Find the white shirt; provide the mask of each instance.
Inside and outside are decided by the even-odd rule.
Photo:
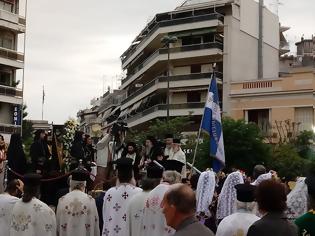
[[[127,210],[129,202],[133,195],[137,193],[142,191],[142,189],[133,186],[129,184],[120,184],[120,185],[112,188],[107,191],[104,197],[103,212],[103,223],[104,221],[103,231],[102,235],[109,236],[127,236],[127,225],[128,219]]]
[[[246,236],[249,228],[252,224],[260,219],[260,218],[253,214],[249,213],[248,213],[244,212],[238,212],[224,218],[219,225],[217,231],[216,236]]]
[[[66,195],[59,199],[57,210],[57,230],[60,236],[100,236],[99,227],[99,219],[97,209],[95,204],[95,200],[90,196],[83,192],[78,190],[74,190]]]
[[[13,208],[10,229],[10,236],[56,236],[56,221],[55,214],[52,209],[47,206],[47,205],[36,198],[33,198],[30,202],[26,203],[22,202],[22,200],[18,200]]]
[[[107,167],[107,165],[109,154],[109,144],[111,137],[109,134],[107,134],[97,143],[96,147],[97,151],[97,166],[103,167]]]
[[[143,214],[146,200],[149,194],[149,191],[143,191],[134,195],[130,200],[129,205],[127,211],[128,220],[127,225],[127,235],[130,236],[139,236],[141,231],[141,227],[143,220]]]
[[[19,199],[16,197],[9,195],[11,194],[5,193],[4,194],[0,194],[0,223],[1,235],[5,235],[3,236],[9,235],[10,227],[12,212],[13,208],[15,204]]]

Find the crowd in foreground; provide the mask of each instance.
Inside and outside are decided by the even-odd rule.
[[[158,165],[152,163],[148,165],[146,174],[137,188],[133,173],[132,159],[126,158],[120,158],[115,163],[117,167],[117,177],[104,185],[105,191],[94,198],[85,193],[87,181],[89,177],[85,169],[76,169],[71,175],[69,185],[69,192],[60,198],[56,211],[40,200],[41,175],[37,174],[26,174],[23,179],[12,180],[7,186],[5,194],[0,194],[0,223],[1,235],[10,235],[15,236],[44,235],[51,236],[60,235],[79,236],[88,235],[95,236],[100,235],[113,236],[166,236],[173,235],[177,236],[196,235],[200,236],[267,235],[279,236],[308,235],[315,235],[315,174],[311,173],[305,178],[299,178],[291,192],[287,196],[287,187],[277,179],[275,172],[265,173],[263,166],[256,166],[254,170],[253,181],[249,182],[240,171],[236,170],[226,176],[218,176],[211,170],[205,171],[199,176],[194,175],[182,184],[181,175],[176,171],[165,171]]]

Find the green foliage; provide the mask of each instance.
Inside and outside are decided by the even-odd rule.
[[[184,117],[178,117],[171,119],[170,119],[168,123],[164,120],[157,119],[152,121],[151,122],[147,130],[142,130],[140,131],[136,129],[130,129],[128,132],[126,139],[129,141],[131,141],[135,142],[139,144],[143,143],[143,142],[148,135],[156,137],[158,139],[163,140],[165,135],[168,134],[173,134],[175,138],[176,137],[179,138],[181,137],[181,133],[186,130],[188,125],[191,124],[190,118],[191,117],[188,116]]]
[[[271,147],[264,142],[264,138],[260,130],[256,124],[252,123],[246,123],[242,120],[234,120],[230,118],[224,118],[222,122],[223,126],[223,130],[225,150],[226,166],[228,168],[238,168],[243,170],[247,172],[247,173],[251,173],[253,168],[256,164],[266,164],[270,161],[271,155]]]
[[[309,163],[311,162],[300,157],[295,147],[291,144],[284,144],[275,148],[272,161],[270,164],[270,168],[271,168],[278,172],[279,177],[284,177],[287,179],[292,180],[299,176],[305,176],[307,171],[307,167]]]
[[[299,155],[303,158],[310,159],[314,158],[315,154],[311,146],[314,142],[315,140],[315,136],[313,131],[308,131],[304,130],[306,131],[302,131],[296,138],[293,143],[295,146],[297,150]]]

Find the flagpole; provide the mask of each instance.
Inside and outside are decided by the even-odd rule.
[[[204,117],[204,113],[203,113],[200,125],[198,132],[195,148],[194,153],[193,160],[191,166],[192,170],[194,167],[194,166],[196,158],[197,151],[200,139],[201,133],[201,129]],[[213,69],[212,75],[211,77],[211,81],[214,77],[215,73],[215,67],[216,67],[214,64]],[[210,80],[208,91],[209,92],[211,84],[211,82]],[[206,102],[205,103],[206,105]]]
[[[43,84],[43,88],[42,101],[42,120],[43,120],[44,106],[44,95],[45,97],[44,90],[44,86]]]

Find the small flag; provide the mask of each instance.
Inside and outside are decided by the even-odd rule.
[[[42,104],[44,104],[45,96],[44,85],[43,87],[42,100]]]
[[[223,135],[221,119],[221,109],[220,109],[218,93],[217,82],[214,74],[213,73],[209,89],[203,117],[202,122],[201,128],[205,131],[210,134],[210,156],[214,156],[213,166],[213,170],[216,172],[220,171],[224,167],[225,163],[225,155],[224,148]]]

